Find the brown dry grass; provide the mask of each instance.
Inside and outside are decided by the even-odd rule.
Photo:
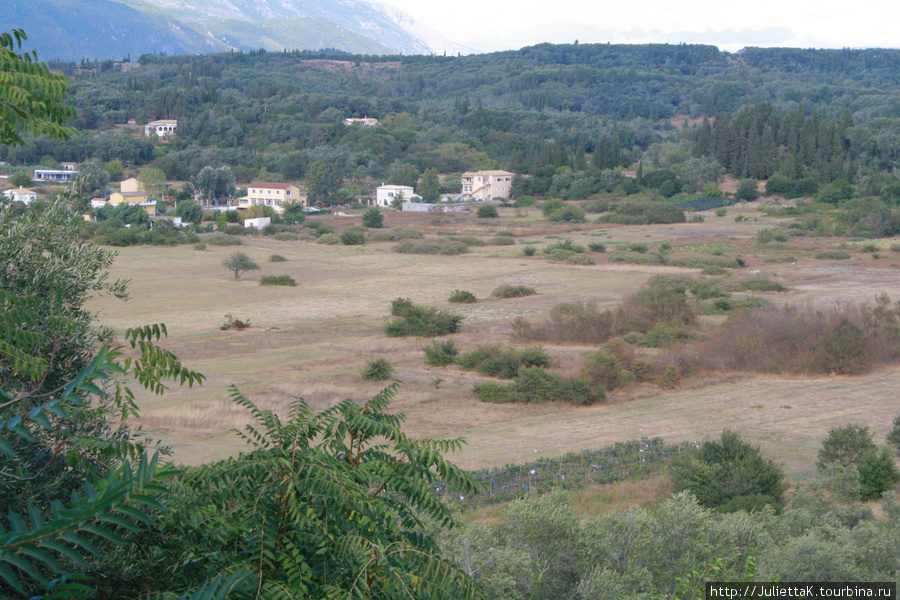
[[[665,435],[673,441],[701,440],[729,426],[738,429],[784,463],[793,476],[812,475],[817,442],[831,426],[852,422],[867,424],[882,436],[899,409],[894,396],[900,369],[886,369],[864,377],[803,379],[771,377],[736,379],[698,388],[665,392],[654,388],[636,389],[615,397],[609,405],[584,408],[479,404],[470,390],[480,376],[451,367],[437,368],[424,365],[420,339],[387,339],[381,332],[390,301],[399,296],[467,316],[454,340],[462,351],[483,343],[508,344],[512,318],[544,316],[558,302],[596,302],[602,307],[612,306],[657,273],[698,273],[694,270],[607,263],[602,253],[594,266],[568,265],[520,255],[525,241],[538,242],[537,247],[567,239],[583,245],[600,240],[610,249],[619,244],[668,242],[676,246],[724,243],[747,260],[747,269],[758,269],[792,287],[789,301],[831,302],[836,299],[871,298],[882,290],[900,299],[900,279],[894,266],[852,250],[855,260],[831,263],[813,260],[811,240],[792,241],[789,249],[762,249],[753,242],[756,231],[777,222],[750,205],[730,207],[725,219],[707,215],[705,223],[647,226],[552,225],[536,219],[536,209],[519,218],[513,209],[501,209],[501,218],[486,224],[470,215],[434,216],[388,213],[385,226],[417,227],[430,236],[441,231],[489,237],[504,229],[517,233],[519,245],[476,247],[469,254],[447,257],[402,255],[391,252],[392,243],[370,243],[364,246],[326,246],[308,242],[279,242],[266,238],[248,238],[241,248],[269,274],[293,276],[298,287],[259,287],[258,272],[241,281],[232,280],[220,263],[234,248],[144,247],[122,249],[112,276],[130,278],[132,299],[124,303],[103,297],[92,301],[102,323],[116,327],[165,322],[171,334],[165,345],[209,379],[199,390],[174,389],[162,397],[141,398],[144,429],[172,444],[178,462],[197,463],[236,453],[242,446],[229,429],[242,427],[248,416],[227,401],[227,387],[233,383],[260,405],[283,413],[296,396],[321,409],[345,398],[366,399],[381,387],[361,380],[359,370],[370,358],[387,357],[403,384],[393,408],[407,413],[406,429],[412,436],[466,437],[470,446],[453,458],[479,467],[531,459],[535,454],[548,456],[644,436]],[[534,297],[484,301],[498,284],[525,284],[539,291]],[[548,349],[564,372],[591,348],[553,347]],[[471,290],[480,302],[460,307],[446,302],[452,289]],[[245,331],[219,331],[225,312],[252,322]],[[794,253],[796,261],[771,263],[766,260],[779,253]],[[286,263],[265,262],[273,251],[288,258]],[[332,225],[354,220],[326,217]],[[838,240],[825,240],[815,245],[836,245]],[[739,213],[748,220],[733,222]]]

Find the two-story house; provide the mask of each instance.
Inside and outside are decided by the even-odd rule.
[[[513,173],[500,170],[485,170],[487,171],[467,172],[462,174],[462,195],[463,199],[485,201],[510,197]]]
[[[307,192],[295,184],[288,183],[254,182],[248,185],[246,196],[238,199],[238,209],[246,209],[252,206],[270,206],[277,214],[282,214],[286,206],[291,204],[308,205]]]
[[[167,138],[175,134],[177,129],[177,120],[165,119],[152,121],[144,125],[144,135],[148,137],[155,134],[158,138]]]
[[[401,197],[406,201],[412,201],[414,194],[414,188],[409,186],[397,185],[382,185],[376,188],[376,205],[384,208],[392,207],[396,197]]]

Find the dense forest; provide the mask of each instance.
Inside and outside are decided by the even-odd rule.
[[[446,175],[479,168],[502,168],[533,177],[520,192],[582,199],[605,188],[602,171],[642,163],[645,171],[671,169],[687,187],[702,187],[690,171],[712,167],[712,180],[724,173],[763,180],[777,174],[776,194],[811,195],[830,182],[863,183],[862,195],[899,195],[893,171],[900,156],[899,50],[814,50],[749,48],[731,55],[710,46],[674,45],[545,44],[514,51],[463,57],[390,57],[298,52],[258,52],[195,56],[141,56],[140,67],[121,73],[109,63],[56,63],[51,66],[70,77],[78,127],[86,133],[64,143],[30,139],[25,146],[0,148],[0,159],[15,165],[36,164],[49,157],[56,161],[119,160],[130,166],[153,164],[171,180],[187,180],[206,166],[231,166],[239,182],[260,178],[294,180],[306,178],[317,163],[338,169],[337,188],[346,183],[351,196],[368,193],[374,183],[391,179],[403,184],[431,167]],[[160,118],[179,119],[178,139],[157,147],[138,135],[125,136],[111,126],[135,119],[137,124]],[[378,117],[379,127],[344,127],[344,117]]]

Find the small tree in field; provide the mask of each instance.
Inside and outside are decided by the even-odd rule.
[[[382,212],[376,207],[370,207],[362,214],[362,223],[365,227],[372,228],[383,228],[383,221],[384,217]]]
[[[900,455],[900,415],[898,415],[893,422],[892,430],[888,434],[886,440],[888,445],[892,447]]]
[[[845,468],[858,462],[862,455],[870,451],[875,451],[876,447],[868,426],[850,425],[830,429],[822,443],[822,447],[819,451],[818,456],[817,466],[820,471],[826,471],[829,465],[837,464]]]
[[[235,252],[223,261],[223,266],[234,273],[234,279],[239,280],[241,275],[247,271],[256,270],[260,270],[260,266],[249,258],[244,252]]]

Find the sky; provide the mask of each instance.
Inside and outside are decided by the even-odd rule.
[[[587,0],[455,0],[446,3],[433,0],[384,0],[452,41],[485,52],[513,49],[544,42],[559,43],[687,43],[712,44],[731,53],[747,46],[776,47],[825,48],[900,47],[900,2],[893,0],[688,0],[680,2],[669,0],[608,0],[604,2]]]

